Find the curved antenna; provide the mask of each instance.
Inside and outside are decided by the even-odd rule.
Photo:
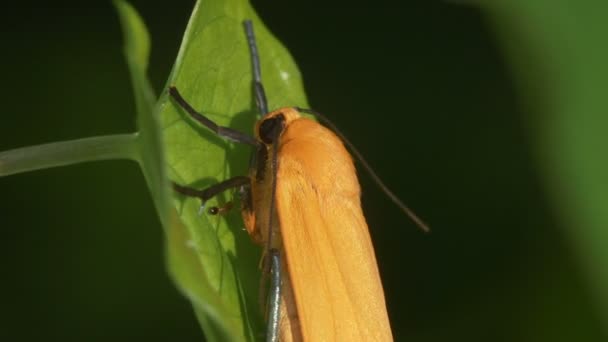
[[[264,88],[262,84],[261,75],[260,59],[258,54],[253,25],[251,20],[245,20],[244,23],[247,40],[249,46],[253,72],[253,89],[255,96],[256,104],[259,112],[257,116],[263,116],[267,114],[269,110]]]
[[[267,333],[266,342],[278,342],[279,340],[280,307],[281,291],[281,266],[279,252],[277,249],[271,249],[269,255],[267,256],[270,260],[271,276],[270,287],[271,291],[268,297],[268,314]]]
[[[420,218],[406,205],[388,188],[361,154],[356,148],[338,129],[327,117],[313,110],[297,107],[293,107],[298,111],[316,116],[321,121],[329,127],[336,134],[340,137],[342,141],[346,144],[380,189],[388,196],[390,200],[402,210],[423,232],[427,233],[431,232],[429,226]]]

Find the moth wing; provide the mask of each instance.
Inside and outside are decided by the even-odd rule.
[[[360,206],[359,188],[352,160],[339,139],[329,131],[314,122],[322,130],[313,134],[316,143],[291,139],[279,149],[279,166],[277,171],[276,198],[277,211],[289,275],[293,289],[301,330],[305,341],[393,341],[381,282],[367,225]],[[336,174],[341,178],[332,178]]]

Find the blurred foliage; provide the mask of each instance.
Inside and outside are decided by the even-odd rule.
[[[312,107],[328,115],[359,148],[395,192],[432,225],[433,234],[422,236],[362,174],[363,200],[382,273],[394,334],[397,341],[539,341],[597,341],[606,339],[603,316],[605,257],[602,232],[605,164],[599,150],[606,116],[601,94],[606,78],[602,40],[604,4],[551,2],[484,4],[488,17],[474,7],[435,2],[375,2],[373,6],[309,1],[305,3],[253,3],[263,20],[294,55],[301,70]],[[132,163],[104,162],[0,178],[3,242],[3,299],[1,340],[202,340],[202,335],[189,303],[176,291],[163,266],[161,229],[140,172]],[[134,130],[134,107],[127,69],[121,53],[122,39],[114,10],[109,3],[66,2],[46,5],[16,4],[2,13],[0,36],[6,48],[1,58],[4,67],[3,122],[0,126],[0,150],[54,141]],[[161,3],[132,1],[148,24],[152,41],[150,76],[157,94],[166,83],[193,5],[192,1]]]
[[[545,184],[566,235],[579,258],[595,300],[594,306],[602,315],[603,326],[608,327],[608,157],[606,150],[608,143],[608,49],[605,38],[608,31],[608,2],[596,1],[592,7],[588,3],[577,5],[565,0],[532,2],[520,0],[507,2],[484,2],[483,6],[490,15],[516,75],[523,102],[527,111],[536,114],[528,117],[532,142],[536,145],[536,153]]]

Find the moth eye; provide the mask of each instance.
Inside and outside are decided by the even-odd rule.
[[[266,144],[273,144],[278,136],[283,127],[284,119],[284,115],[280,114],[265,120],[260,124],[259,129],[259,136],[262,141]]]

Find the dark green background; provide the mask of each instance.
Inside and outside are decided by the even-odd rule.
[[[390,187],[432,225],[433,233],[425,236],[391,204],[366,175],[362,175],[363,200],[382,275],[395,338],[399,341],[600,341],[604,336],[576,259],[543,190],[541,176],[531,152],[526,116],[534,115],[520,110],[518,97],[500,49],[485,19],[477,9],[436,1],[404,2],[398,8],[383,0],[361,6],[317,1],[298,2],[254,1],[260,15],[293,54],[302,71],[311,105],[331,118],[356,145]],[[111,340],[202,340],[202,334],[187,302],[172,285],[164,269],[162,231],[141,173],[134,162],[115,161],[86,164],[0,178],[1,280],[0,340],[106,341]],[[0,150],[80,137],[133,131],[135,114],[118,21],[110,2],[56,2],[3,9],[0,20],[2,78],[0,136]],[[163,86],[177,52],[193,0],[159,4],[132,0],[148,25],[152,37],[151,78],[158,92]]]

